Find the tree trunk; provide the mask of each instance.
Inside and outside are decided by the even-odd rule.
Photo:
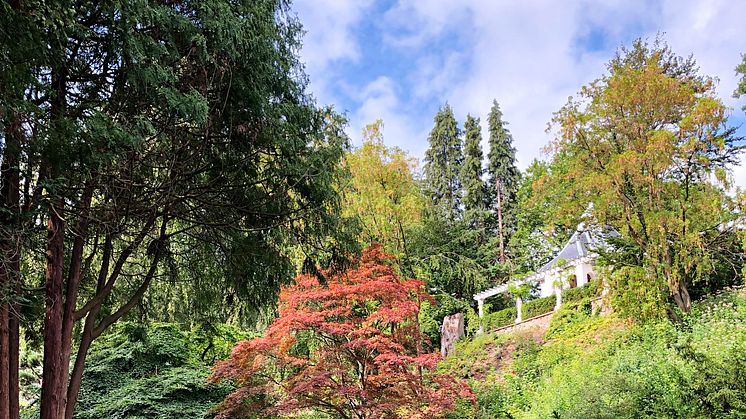
[[[673,292],[673,296],[675,301],[677,305],[684,313],[688,313],[691,309],[691,300],[686,284],[682,281],[680,281],[677,288]]]
[[[62,365],[63,345],[62,338],[64,301],[63,288],[64,240],[64,222],[61,216],[63,208],[62,200],[58,200],[50,207],[47,230],[48,234],[46,258],[45,293],[44,344],[44,351],[41,398],[41,419],[59,419],[64,411],[65,396],[66,366]]]
[[[59,389],[64,392],[65,398],[61,408],[63,412],[71,418],[75,400],[70,401],[69,396],[70,392],[69,387],[64,391],[68,376],[72,344],[72,336],[75,323],[75,311],[83,261],[83,253],[88,231],[89,212],[94,188],[92,182],[86,184],[81,200],[80,206],[81,210],[76,230],[74,231],[75,237],[69,263],[67,286],[62,321],[61,337],[62,351],[61,355],[62,385]],[[82,337],[79,347],[78,356],[82,356],[83,363],[92,340],[89,335]],[[74,394],[76,395],[80,385],[79,380]],[[70,387],[74,384],[71,380]],[[78,363],[76,359],[76,367]]]
[[[19,331],[18,308],[15,302],[20,286],[20,240],[18,231],[20,220],[20,166],[19,168],[22,135],[20,115],[13,111],[7,127],[0,171],[0,208],[2,212],[0,216],[0,419],[17,419],[19,415],[19,387],[18,383]]]
[[[66,405],[63,412],[65,419],[72,419],[82,381],[86,358],[91,343],[109,327],[127,313],[142,297],[156,274],[160,259],[163,253],[163,247],[168,223],[168,219],[164,217],[161,224],[156,251],[150,266],[140,286],[124,305],[110,315],[98,320],[99,315],[103,301],[99,302],[89,311],[87,315],[72,374],[66,391]],[[103,278],[108,271],[109,254],[105,254],[100,274],[97,292],[103,291],[104,286]],[[111,252],[110,243],[107,242],[105,252]]]
[[[65,419],[72,419],[79,392],[82,382],[82,378],[84,370],[86,357],[91,344],[94,338],[93,332],[100,307],[96,307],[90,312],[86,318],[85,324],[78,350],[69,384],[67,390],[67,405],[65,411]]]
[[[505,254],[504,237],[503,217],[502,212],[502,188],[501,181],[498,177],[496,180],[496,194],[498,222],[499,253],[499,259],[500,263],[504,263],[506,260]]]
[[[10,394],[9,385],[10,381],[9,374],[9,315],[8,304],[3,302],[0,306],[0,419],[9,419],[10,405]],[[8,284],[3,281],[0,285],[5,293],[4,289]],[[2,295],[3,301],[6,295]]]
[[[20,419],[19,366],[19,354],[20,350],[19,327],[19,321],[18,317],[17,306],[11,304],[11,311],[9,317],[9,371],[9,419]]]

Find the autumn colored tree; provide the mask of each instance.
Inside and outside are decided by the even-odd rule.
[[[362,146],[346,154],[345,165],[351,176],[349,188],[344,191],[344,215],[357,218],[362,226],[362,236],[360,241],[366,246],[374,242],[380,243],[386,251],[392,253],[405,264],[409,260],[408,237],[414,225],[421,224],[426,201],[415,178],[417,167],[417,160],[398,147],[388,147],[384,144],[383,129],[383,122],[379,120],[365,127]]]
[[[294,285],[285,287],[280,294],[279,316],[270,326],[263,337],[238,343],[227,360],[217,363],[211,381],[233,380],[238,387],[219,407],[219,417],[242,417],[249,414],[280,415],[310,409],[326,412],[334,417],[349,418],[379,418],[383,417],[422,418],[438,417],[453,409],[458,397],[474,398],[467,384],[433,371],[440,354],[426,352],[426,341],[419,329],[417,319],[421,301],[430,299],[419,280],[400,280],[390,265],[392,257],[384,253],[380,245],[375,244],[363,252],[356,267],[339,274],[327,273],[327,286],[320,285],[316,277],[307,275],[297,277]]]
[[[630,49],[622,48],[608,66],[609,73],[583,88],[578,99],[571,99],[554,117],[554,126],[558,128],[556,140],[553,144],[556,160],[561,159],[566,166],[561,181],[570,180],[568,194],[574,198],[570,204],[576,206],[593,201],[598,220],[616,226],[635,249],[640,264],[617,277],[616,290],[623,293],[640,291],[640,296],[671,296],[680,310],[687,312],[691,306],[689,287],[695,282],[706,281],[718,259],[729,253],[728,230],[733,228],[733,204],[723,190],[728,187],[728,168],[736,162],[739,149],[733,128],[728,128],[726,106],[716,97],[714,80],[698,74],[694,60],[677,57],[660,39],[653,43],[637,40]],[[640,305],[639,298],[627,298],[630,304]],[[675,311],[668,310],[670,316],[676,318]]]

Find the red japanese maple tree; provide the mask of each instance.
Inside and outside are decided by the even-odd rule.
[[[228,359],[215,365],[211,381],[232,379],[239,388],[228,396],[219,408],[219,417],[240,417],[247,414],[278,415],[309,409],[324,411],[341,418],[437,417],[454,409],[458,398],[463,397],[474,403],[474,395],[465,383],[435,371],[439,353],[425,353],[426,339],[419,329],[417,319],[421,300],[432,298],[425,293],[422,281],[400,279],[386,262],[393,257],[383,253],[380,246],[373,245],[363,253],[355,267],[343,273],[326,272],[327,286],[320,285],[316,277],[309,275],[298,276],[293,285],[283,288],[280,295],[279,316],[270,326],[263,337],[239,342]]]

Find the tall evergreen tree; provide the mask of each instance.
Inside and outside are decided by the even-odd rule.
[[[739,83],[736,89],[733,94],[734,98],[738,98],[746,95],[746,54],[742,54],[742,61],[735,69],[737,74],[740,74],[740,78]],[[741,108],[746,112],[746,104]]]
[[[507,123],[502,119],[503,115],[495,99],[488,118],[490,150],[488,154],[489,189],[494,205],[496,220],[496,232],[498,236],[500,249],[499,258],[500,262],[506,262],[505,245],[509,240],[513,226],[513,205],[518,187],[520,173],[516,167],[515,150],[512,144],[513,140],[512,135],[506,127]]]
[[[316,267],[318,258],[340,254],[336,249],[323,250],[331,232],[337,232],[341,200],[338,186],[346,176],[338,170],[348,143],[340,116],[318,107],[306,90],[306,79],[297,56],[302,30],[285,1],[179,1],[98,2],[76,1],[68,2],[0,2],[0,145],[0,328],[0,419],[18,419],[18,386],[19,322],[25,333],[41,328],[44,352],[39,416],[46,419],[72,419],[89,349],[94,340],[139,305],[146,292],[172,280],[194,279],[196,294],[215,296],[214,305],[234,306],[234,294],[256,305],[275,300],[281,280],[292,280],[294,250],[309,256],[303,266]],[[27,307],[41,299],[43,316]],[[189,267],[180,262],[201,259]],[[43,328],[27,327],[43,320]]]
[[[435,124],[428,138],[430,146],[426,153],[424,169],[427,193],[438,214],[443,216],[450,220],[457,220],[460,216],[461,191],[460,170],[463,159],[462,146],[459,129],[451,107],[447,104],[437,112],[434,120]]]
[[[464,151],[464,160],[461,169],[461,177],[463,189],[464,218],[471,227],[483,227],[485,219],[488,202],[487,196],[487,186],[482,177],[484,170],[482,166],[483,154],[481,146],[481,142],[482,138],[479,118],[475,118],[468,114],[464,129],[465,134]]]

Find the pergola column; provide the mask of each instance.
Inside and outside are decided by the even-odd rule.
[[[583,259],[578,259],[576,263],[575,268],[576,283],[578,287],[585,285],[587,282],[585,267],[585,263]]]
[[[522,299],[519,295],[516,299],[516,304],[517,316],[515,322],[516,324],[522,322]]]
[[[477,299],[478,305],[479,324],[479,328],[477,332],[478,334],[482,334],[483,332],[483,326],[484,306],[484,299],[479,299],[478,301]]]
[[[559,309],[562,303],[562,285],[561,281],[557,281],[560,283],[554,285],[555,289],[556,301],[555,307],[554,309],[555,311]],[[557,280],[561,277],[558,273],[556,276]]]

